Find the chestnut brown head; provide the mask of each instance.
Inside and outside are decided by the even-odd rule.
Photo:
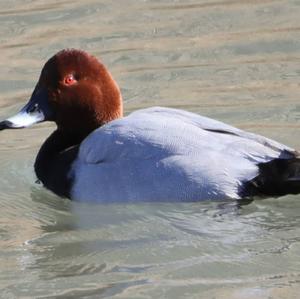
[[[17,115],[6,120],[7,127],[17,128],[21,127],[25,127],[35,123],[47,120],[56,122],[59,130],[74,133],[86,134],[105,123],[122,116],[122,98],[118,86],[110,74],[102,63],[94,57],[83,51],[74,49],[67,49],[59,52],[47,61],[43,68],[38,82],[29,101],[21,111]]]

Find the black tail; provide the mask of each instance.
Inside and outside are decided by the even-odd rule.
[[[300,193],[300,156],[295,156],[294,158],[288,159],[284,159],[278,158],[266,163],[259,163],[259,175],[249,182],[247,184],[245,192],[253,196],[282,196],[288,194],[296,194]]]

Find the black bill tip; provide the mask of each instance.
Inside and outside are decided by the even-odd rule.
[[[7,120],[3,120],[5,121],[1,121],[0,124],[0,131],[6,129],[13,129],[14,127],[13,123]]]

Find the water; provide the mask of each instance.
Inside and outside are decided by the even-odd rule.
[[[154,204],[96,205],[71,202],[57,197],[35,182],[32,164],[41,144],[54,128],[50,123],[23,130],[0,132],[0,298],[7,298],[256,298],[298,298],[300,291],[300,196],[293,196],[259,201],[240,207],[233,203]],[[212,117],[270,137],[299,149],[300,109],[299,101],[300,53],[299,1],[254,0],[200,1],[129,1],[53,1],[15,1],[1,1],[0,18],[0,119],[9,116],[18,110],[30,95],[44,62],[58,50],[68,47],[82,48],[101,58],[121,86],[127,112],[143,107],[157,105],[181,108]]]

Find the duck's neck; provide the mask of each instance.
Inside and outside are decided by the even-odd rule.
[[[72,134],[64,132],[60,130],[55,130],[44,143],[38,153],[34,166],[37,177],[48,189],[61,196],[69,197],[72,178],[70,176],[70,171],[72,163],[76,157],[78,152],[78,146],[84,138],[85,136],[72,135]]]

